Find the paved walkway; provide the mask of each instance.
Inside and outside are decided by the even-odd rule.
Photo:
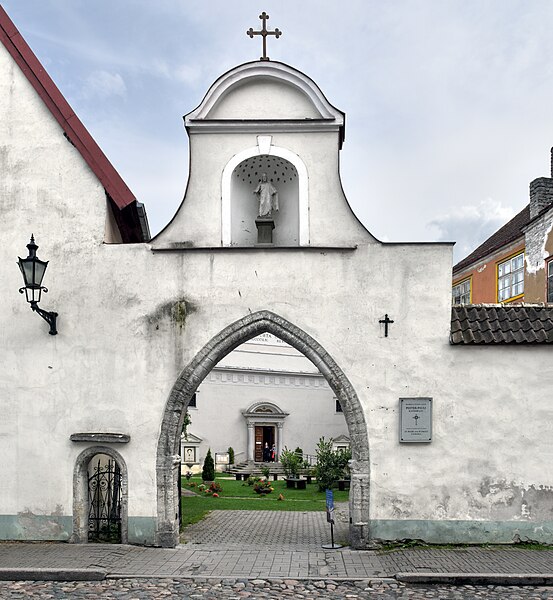
[[[369,579],[377,577],[392,577],[399,573],[446,573],[553,574],[553,550],[533,551],[511,548],[408,549],[389,552],[351,550],[347,547],[339,550],[322,550],[320,543],[329,541],[329,530],[323,514],[255,511],[214,511],[207,519],[185,530],[184,536],[189,542],[174,549],[164,549],[122,545],[92,544],[77,545],[62,543],[0,543],[0,570],[9,568],[30,569],[104,569],[108,577],[177,578],[190,577],[303,579],[307,578],[346,579]],[[338,525],[338,538],[344,535],[343,523]]]
[[[29,569],[104,569],[109,577],[146,577],[150,578],[171,577],[268,578],[294,578],[369,579],[377,577],[392,577],[401,572],[452,573],[518,573],[551,574],[553,570],[553,550],[539,551],[513,549],[411,549],[384,553],[346,549],[329,551],[320,550],[244,549],[228,549],[210,546],[201,549],[183,546],[173,549],[146,548],[133,546],[96,544],[75,545],[60,543],[0,543],[0,570],[8,568]]]
[[[206,518],[186,528],[180,539],[192,547],[203,546],[224,547],[228,549],[265,549],[276,548],[284,550],[320,551],[322,544],[331,544],[331,531],[324,512],[254,511],[215,511],[208,514]],[[348,546],[349,534],[349,517],[346,511],[337,509],[334,536],[335,543]]]

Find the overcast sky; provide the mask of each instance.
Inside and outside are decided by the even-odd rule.
[[[346,113],[346,141],[340,157],[343,186],[354,212],[377,238],[387,241],[457,240],[456,261],[464,256],[528,203],[528,184],[533,178],[550,175],[550,148],[553,142],[553,2],[549,0],[187,0],[2,0],[3,6],[84,123],[139,200],[146,204],[152,233],[158,232],[170,219],[182,200],[188,173],[188,142],[181,117],[196,107],[213,81],[233,66],[260,58],[260,38],[250,39],[245,32],[250,27],[259,28],[262,9],[270,14],[269,26],[283,31],[282,38],[268,40],[268,56],[302,70],[318,84],[330,102]]]

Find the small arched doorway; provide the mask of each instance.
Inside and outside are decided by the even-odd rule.
[[[157,480],[158,512],[155,544],[164,547],[175,547],[179,541],[179,491],[180,458],[178,454],[183,420],[189,402],[200,384],[218,362],[227,354],[244,342],[262,333],[268,332],[285,341],[307,357],[319,370],[335,394],[343,410],[352,444],[351,485],[349,505],[350,519],[350,545],[358,550],[369,546],[369,445],[364,413],[355,391],[346,376],[326,350],[308,334],[281,317],[269,311],[259,311],[243,318],[230,325],[209,341],[182,372],[174,386],[166,405],[158,444],[156,470]]]
[[[96,446],[85,449],[77,458],[74,474],[73,534],[71,541],[79,543],[93,542],[128,543],[128,527],[127,523],[128,505],[128,482],[126,465],[121,455],[110,447]]]

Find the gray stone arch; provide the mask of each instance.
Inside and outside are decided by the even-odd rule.
[[[70,542],[79,543],[88,543],[88,466],[93,457],[100,454],[108,455],[116,461],[120,469],[121,475],[121,543],[128,544],[128,473],[126,464],[120,453],[108,446],[91,446],[82,451],[78,456],[75,463],[73,481],[73,531]]]
[[[300,351],[318,368],[341,403],[351,439],[352,457],[351,471],[352,475],[350,498],[350,546],[360,549],[369,545],[369,445],[364,413],[356,393],[348,379],[327,351],[311,336],[285,319],[269,311],[260,311],[244,317],[228,326],[209,341],[183,370],[174,385],[165,407],[158,444],[156,465],[158,516],[156,531],[156,544],[163,547],[175,547],[179,541],[178,506],[179,443],[184,414],[190,400],[202,381],[221,359],[244,342],[262,333],[268,332],[278,337]]]

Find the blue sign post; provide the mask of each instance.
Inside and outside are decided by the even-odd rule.
[[[331,527],[331,544],[324,544],[321,546],[325,549],[338,549],[343,546],[334,543],[334,531],[333,531],[335,520],[335,516],[334,499],[332,490],[328,489],[326,491],[326,502],[327,522],[329,522]]]

